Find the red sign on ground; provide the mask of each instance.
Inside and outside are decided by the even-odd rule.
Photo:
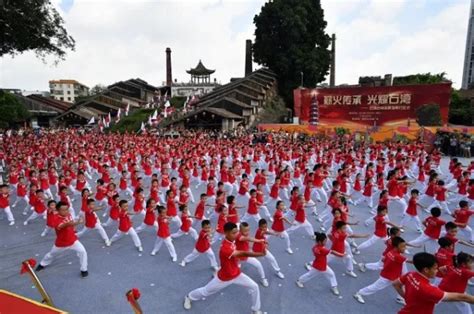
[[[449,103],[451,92],[451,83],[441,83],[439,84],[394,86],[372,87],[342,87],[332,88],[298,89],[294,90],[294,106],[295,116],[299,117],[302,124],[316,124],[325,125],[330,124],[342,127],[370,125],[383,126],[398,126],[417,123],[421,125],[446,124],[448,119]]]

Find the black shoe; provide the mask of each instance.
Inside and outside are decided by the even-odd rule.
[[[43,268],[45,267],[40,264],[39,263],[35,270],[37,272],[41,271],[43,269],[45,269]]]
[[[81,276],[84,278],[88,276],[88,271],[81,271]]]

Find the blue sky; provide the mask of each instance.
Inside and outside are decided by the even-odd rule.
[[[31,53],[26,53],[15,58],[5,57],[1,60],[0,86],[36,90],[47,90],[49,79],[72,78],[90,86],[100,83],[108,85],[120,80],[139,77],[154,85],[161,85],[165,78],[165,48],[172,47],[173,77],[181,81],[190,80],[185,70],[196,65],[200,58],[207,67],[216,69],[215,77],[222,83],[228,82],[229,78],[243,75],[245,40],[254,36],[253,16],[259,12],[265,0],[168,0],[164,1],[142,0],[52,0],[65,20],[67,30],[76,39],[76,51],[69,53],[66,60],[55,67],[50,63],[44,64]],[[456,86],[460,86],[470,0],[321,0],[328,24],[327,33],[335,32],[337,37],[336,83],[356,83],[359,76],[392,74],[401,75],[423,72],[446,72]]]

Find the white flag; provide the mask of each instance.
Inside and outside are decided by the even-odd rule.
[[[145,125],[143,121],[141,124],[140,130],[141,132],[145,131]]]
[[[150,125],[151,127],[152,123],[152,117],[151,114],[148,118],[148,123],[147,121],[148,125]]]
[[[117,112],[116,118],[116,122],[117,124],[120,120],[121,116],[121,108],[119,108]]]
[[[88,125],[96,123],[95,122],[95,117],[94,116],[89,120]]]
[[[128,116],[129,112],[130,106],[128,103],[125,110],[125,116]]]
[[[157,110],[155,110],[152,116],[152,119],[156,120],[157,118]]]
[[[168,101],[166,101],[166,103],[164,105],[165,108],[167,108],[171,106],[170,102]]]

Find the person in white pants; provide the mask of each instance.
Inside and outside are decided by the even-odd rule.
[[[284,279],[285,277],[281,271],[280,267],[277,261],[271,252],[267,248],[267,240],[266,235],[275,235],[277,234],[268,229],[267,221],[265,219],[261,219],[258,223],[258,228],[256,232],[255,239],[260,241],[255,241],[253,244],[253,252],[261,252],[265,251],[267,253],[264,257],[271,265],[275,272],[276,276],[280,278],[280,279]]]
[[[319,275],[323,275],[330,282],[332,294],[339,295],[337,280],[333,270],[327,265],[327,257],[331,252],[331,250],[326,248],[325,245],[327,241],[327,236],[323,233],[315,233],[316,243],[312,250],[315,258],[311,266],[306,268],[309,270],[304,274],[300,276],[296,282],[296,285],[301,288],[304,288],[304,284],[313,278]]]
[[[108,236],[100,222],[97,217],[95,212],[103,209],[101,208],[96,208],[94,199],[87,199],[87,207],[85,211],[85,224],[83,229],[77,233],[77,237],[79,238],[87,232],[92,229],[96,230],[104,241],[106,246],[110,246],[111,244]]]
[[[252,304],[251,308],[254,314],[262,314],[261,310],[260,293],[258,285],[250,278],[241,272],[238,263],[238,257],[256,257],[265,256],[265,252],[245,252],[236,250],[234,242],[237,236],[238,232],[236,224],[229,222],[224,225],[225,238],[223,241],[219,253],[221,263],[221,267],[217,274],[209,283],[202,287],[194,290],[185,296],[184,307],[187,310],[191,309],[192,301],[197,301],[216,293],[225,288],[233,284],[239,285],[248,289],[252,299]],[[234,298],[234,301],[241,302],[241,301]]]
[[[156,254],[160,249],[163,244],[164,243],[168,250],[173,262],[177,262],[177,255],[174,246],[172,242],[170,231],[169,229],[170,217],[167,216],[167,211],[165,207],[160,205],[158,208],[158,229],[157,238],[155,242],[154,247],[151,253],[152,256],[156,255]]]
[[[387,225],[391,227],[395,227],[401,229],[393,223],[387,221],[387,206],[380,205],[377,209],[377,214],[374,218],[375,222],[375,230],[373,235],[368,239],[362,243],[357,247],[357,251],[365,249],[370,247],[378,242],[385,242],[387,239]]]
[[[0,185],[0,212],[2,211],[4,212],[6,216],[10,226],[12,226],[15,224],[15,220],[10,207],[9,204],[9,187],[7,184],[4,184]]]
[[[467,201],[463,200],[458,203],[460,204],[459,205],[460,209],[455,210],[453,214],[453,216],[455,219],[454,223],[459,227],[459,231],[464,234],[471,243],[474,243],[474,233],[472,229],[469,225],[469,222],[470,216],[474,214],[474,211],[469,210],[469,204]]]
[[[198,257],[203,254],[205,254],[209,260],[212,268],[216,271],[218,270],[218,267],[214,252],[211,247],[211,243],[212,231],[211,224],[209,220],[203,220],[201,223],[201,230],[200,232],[194,248],[192,252],[185,257],[180,264],[180,266],[185,267],[189,263],[193,261]]]
[[[128,201],[122,199],[119,203],[120,210],[119,215],[119,224],[118,228],[116,232],[110,240],[111,244],[112,243],[123,237],[125,235],[130,235],[135,246],[139,252],[143,252],[141,241],[134,228],[133,227],[131,220],[129,216],[135,214],[128,211]]]
[[[392,240],[393,249],[386,254],[383,258],[383,267],[379,278],[374,283],[359,290],[354,294],[354,298],[361,304],[365,303],[363,296],[371,295],[392,285],[394,281],[398,279],[406,270],[405,263],[407,259],[402,255],[406,249],[406,242],[400,237],[394,237]],[[399,297],[396,301],[402,304],[405,304],[403,299]]]
[[[422,234],[415,239],[409,242],[410,246],[419,246],[425,243],[425,251],[432,254],[436,253],[438,246],[438,242],[437,242],[441,232],[441,228],[447,223],[440,219],[441,212],[440,208],[435,207],[431,209],[431,214],[423,223],[426,228],[423,234]]]
[[[58,214],[54,221],[54,226],[57,237],[55,243],[50,251],[46,254],[37,267],[35,271],[39,271],[52,263],[56,255],[68,250],[72,250],[76,252],[79,258],[80,264],[80,268],[82,277],[88,276],[87,265],[87,253],[84,247],[77,237],[74,228],[75,226],[83,223],[82,217],[78,220],[73,220],[71,215],[69,213],[67,204],[60,202],[57,205]]]

